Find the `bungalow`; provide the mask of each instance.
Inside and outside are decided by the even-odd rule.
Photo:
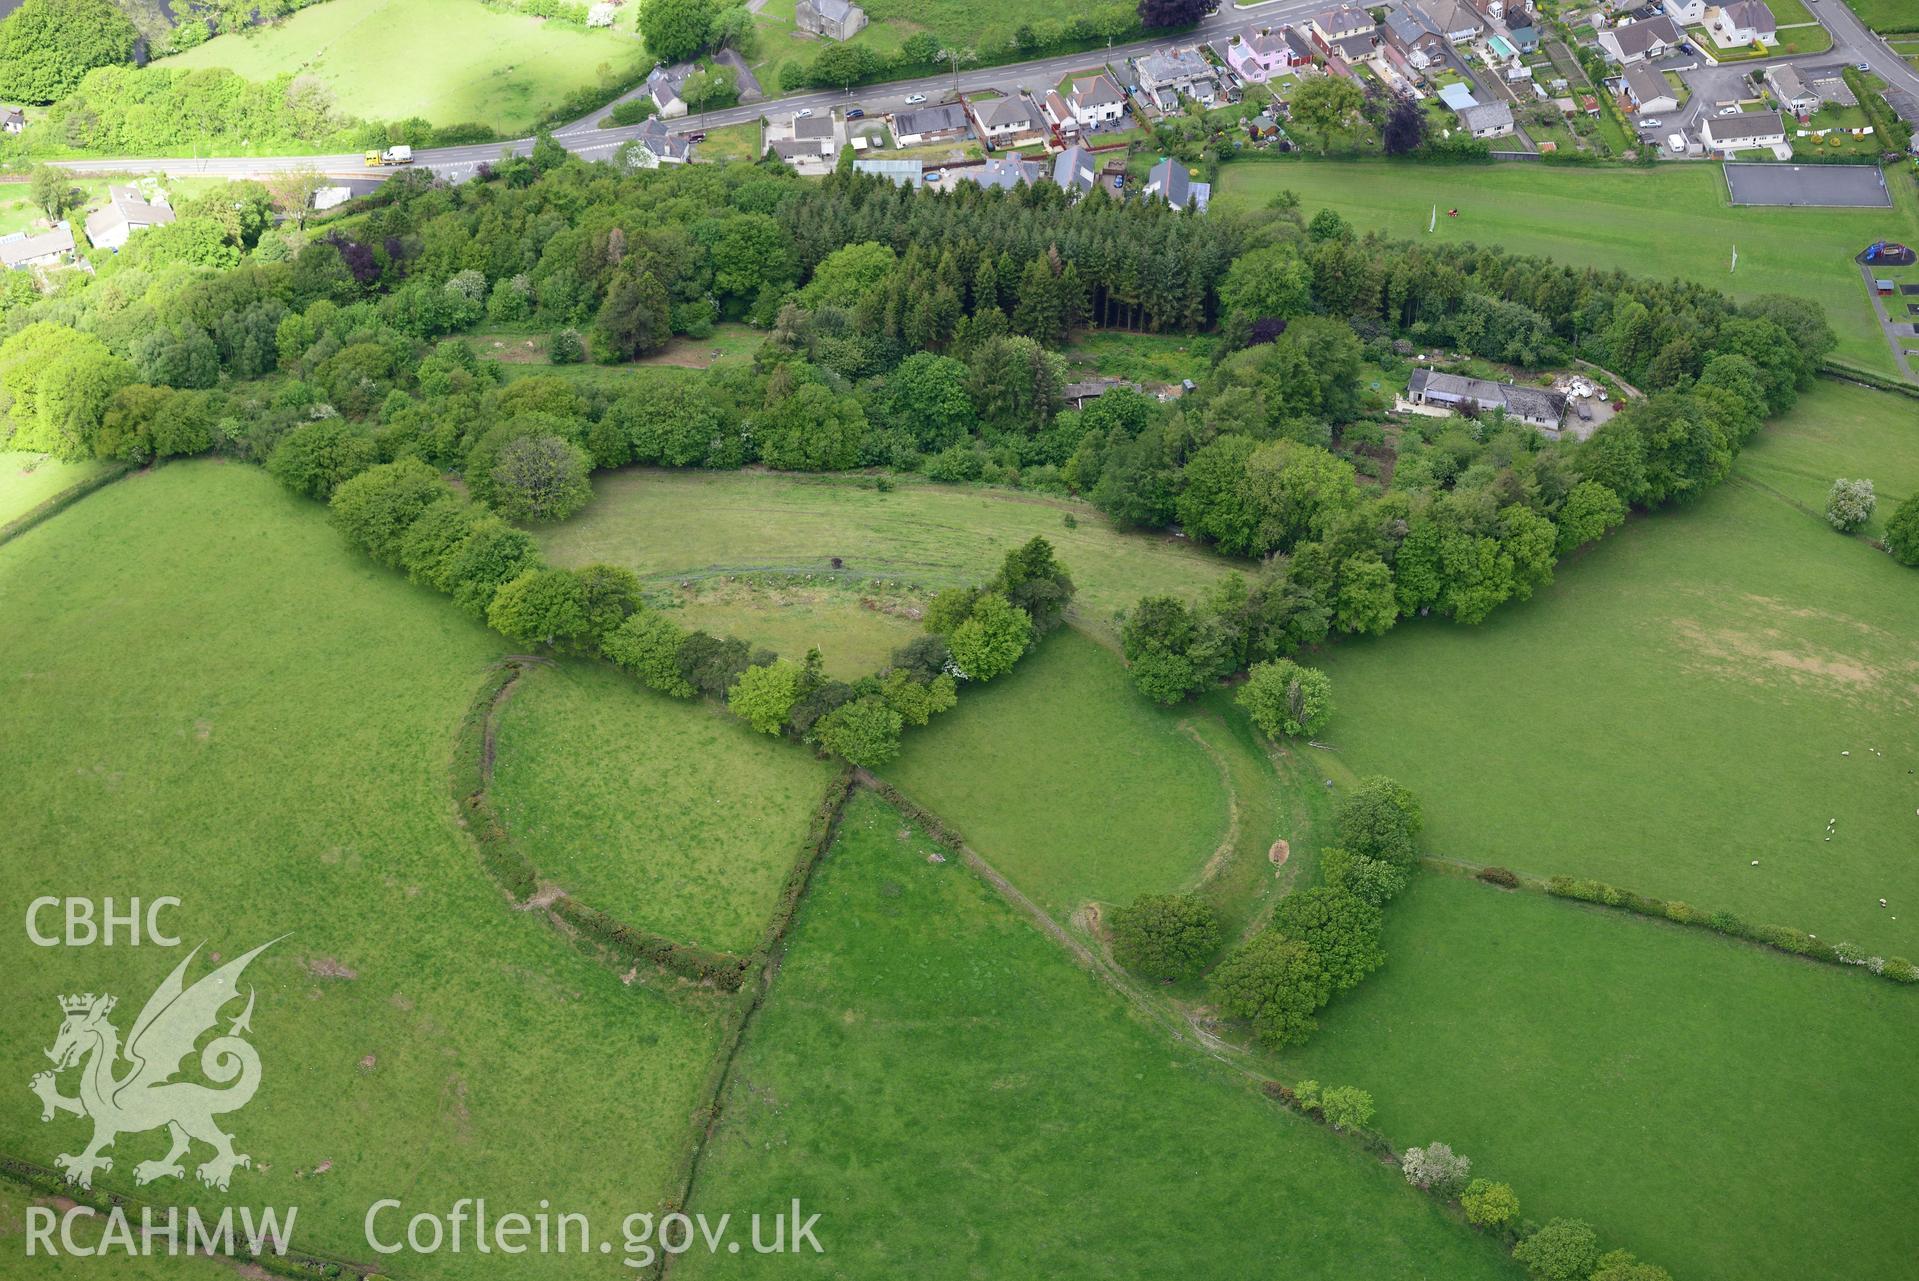
[[[157,196],[153,202],[146,201],[134,187],[109,186],[109,200],[107,205],[89,214],[85,222],[88,238],[96,247],[118,250],[124,246],[133,233],[155,226],[173,223],[175,215],[164,195]]]
[[[1176,208],[1184,209],[1190,206],[1201,212],[1206,211],[1210,198],[1210,184],[1192,181],[1184,164],[1170,157],[1160,162],[1150,170],[1143,197],[1150,200],[1162,200]]]
[[[1763,148],[1776,148],[1785,145],[1786,136],[1782,118],[1778,112],[1753,112],[1724,117],[1708,117],[1703,125],[1701,138],[1707,149],[1724,152]]]
[[[769,122],[766,129],[766,150],[805,174],[821,174],[831,169],[844,142],[839,124],[829,112],[811,116],[794,116],[783,122]]]
[[[1818,110],[1822,102],[1820,95],[1808,85],[1795,68],[1787,64],[1778,64],[1766,69],[1763,79],[1782,107],[1798,115],[1807,115]]]
[[[1092,378],[1067,384],[1061,390],[1061,396],[1068,406],[1075,409],[1082,409],[1089,403],[1116,389],[1124,389],[1144,393],[1144,388],[1135,382],[1110,376],[1097,376]]]
[[[1224,58],[1230,68],[1246,82],[1262,83],[1274,76],[1290,74],[1311,62],[1310,47],[1287,26],[1276,30],[1250,26],[1224,45]]]
[[[926,106],[892,114],[892,129],[898,146],[907,147],[959,138],[971,132],[969,119],[964,104],[953,103]]]
[[[1387,11],[1384,23],[1387,46],[1400,50],[1412,66],[1421,70],[1444,63],[1447,43],[1424,10],[1417,5],[1409,4]]]
[[[629,162],[634,168],[655,169],[665,165],[677,165],[689,162],[692,156],[693,143],[688,135],[672,132],[661,119],[653,118],[641,123],[633,139],[634,146],[629,155]]]
[[[849,39],[867,25],[867,18],[863,8],[846,0],[798,0],[795,9],[794,24],[799,31],[840,41]]]
[[[1536,51],[1539,46],[1539,35],[1536,27],[1530,21],[1508,26],[1508,35],[1515,48],[1522,54]]]
[[[960,180],[974,182],[983,187],[1013,190],[1021,181],[1032,187],[1048,174],[1042,162],[1014,156],[988,159],[978,167],[953,171]]]
[[[1661,72],[1645,61],[1625,67],[1622,79],[1625,95],[1631,103],[1630,111],[1640,114],[1649,114],[1676,111],[1680,105],[1677,95]]]
[[[1770,46],[1778,44],[1774,15],[1762,0],[1733,0],[1719,8],[1707,26],[1716,43],[1725,48],[1744,47],[1756,44]]]
[[[1209,108],[1217,101],[1219,93],[1217,73],[1212,64],[1194,47],[1155,52],[1135,60],[1140,88],[1163,111],[1177,111],[1180,98],[1190,98]]]
[[[1070,197],[1079,197],[1090,193],[1098,183],[1099,163],[1092,152],[1083,146],[1074,145],[1064,149],[1054,157],[1052,181]]]
[[[17,232],[0,238],[0,265],[11,270],[56,266],[72,261],[75,249],[75,243],[69,222],[62,220],[47,230],[35,233]]]
[[[1432,27],[1448,40],[1462,45],[1475,39],[1485,31],[1486,24],[1479,14],[1460,0],[1415,0],[1417,7],[1423,10]]]
[[[1095,128],[1120,121],[1127,113],[1127,97],[1109,73],[1101,72],[1097,74],[1075,77],[1062,100],[1073,121],[1081,128]]]
[[[1039,111],[1023,92],[973,103],[975,123],[981,136],[989,146],[1010,145],[1044,132],[1044,122]]]
[[[1244,125],[1250,138],[1255,141],[1265,141],[1279,136],[1280,130],[1278,122],[1269,110],[1244,120]]]
[[[26,122],[23,108],[16,106],[0,106],[0,131],[10,134],[17,134],[23,131]]]
[[[1682,33],[1669,17],[1662,15],[1648,20],[1628,23],[1623,26],[1607,29],[1599,33],[1597,42],[1603,53],[1612,61],[1627,65],[1652,57],[1662,56],[1683,43]]]
[[[1413,371],[1406,398],[1414,404],[1430,405],[1467,413],[1503,411],[1507,417],[1556,434],[1563,422],[1567,403],[1561,395],[1545,390],[1422,369]]]
[[[1488,139],[1512,135],[1515,131],[1515,121],[1510,105],[1503,101],[1472,106],[1458,113],[1462,125],[1474,138]]]
[[[1703,25],[1709,5],[1706,0],[1663,0],[1662,9],[1674,21],[1683,26]]]

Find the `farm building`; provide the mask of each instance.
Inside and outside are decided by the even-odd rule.
[[[798,0],[795,10],[795,26],[802,32],[835,40],[847,40],[867,25],[867,16],[860,6],[845,0]]]
[[[1564,420],[1566,405],[1563,397],[1555,392],[1422,369],[1412,373],[1406,398],[1415,404],[1428,405],[1466,413],[1503,411],[1508,417],[1535,427],[1556,432]]]

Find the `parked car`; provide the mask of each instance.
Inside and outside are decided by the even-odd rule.
[[[916,94],[907,96],[903,101],[905,105],[910,106],[924,104],[927,100],[926,94]]]
[[[694,143],[705,142],[707,135],[703,132],[696,132],[688,134],[688,141]]]
[[[1641,120],[1640,124],[1642,128],[1657,128],[1663,126],[1663,120],[1658,118],[1647,118]]]
[[[801,108],[794,113],[794,120],[810,117],[813,113],[812,108]]]
[[[1686,149],[1686,142],[1682,133],[1672,133],[1667,140],[1667,144],[1670,150],[1676,154],[1683,154]]]
[[[1727,106],[1720,109],[1716,114],[1721,117],[1724,117],[1739,114],[1740,110],[1737,106]]]
[[[844,119],[850,120],[863,118],[865,114],[863,108],[856,106],[847,108]]]
[[[1872,69],[1869,63],[1863,61],[1854,64],[1854,69],[1862,73],[1869,73]]]

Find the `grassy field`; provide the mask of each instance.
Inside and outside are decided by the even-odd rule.
[[[51,1257],[39,1247],[31,1258],[27,1254],[28,1205],[40,1205],[60,1214],[65,1210],[50,1197],[33,1194],[10,1182],[0,1181],[0,1254],[7,1258],[7,1275],[17,1281],[70,1281],[109,1274],[114,1281],[233,1281],[238,1274],[232,1262],[194,1256],[167,1257],[163,1250],[157,1257],[133,1256],[114,1246],[108,1263],[96,1257],[68,1256],[62,1247]],[[103,1230],[97,1219],[91,1226],[86,1221],[76,1220],[73,1237],[85,1249],[99,1246]],[[132,1212],[131,1225],[138,1231],[138,1210]],[[53,1240],[58,1247],[59,1238],[57,1225]]]
[[[831,775],[830,766],[792,744],[760,733],[708,705],[658,696],[610,668],[581,664],[535,672],[508,701],[500,714],[492,798],[541,876],[617,918],[674,939],[742,953],[757,944],[786,874],[798,856],[813,810]]]
[[[823,667],[830,676],[851,681],[880,670],[890,662],[892,654],[923,632],[918,618],[928,599],[924,594],[859,591],[857,586],[828,581],[807,582],[802,574],[796,581],[783,576],[751,581],[693,580],[688,588],[675,588],[663,599],[675,608],[674,619],[683,625],[701,627],[717,635],[737,635],[784,655],[801,659],[811,647],[822,646]]]
[[[385,122],[420,117],[438,126],[477,122],[508,135],[528,131],[540,117],[574,93],[612,78],[636,78],[644,69],[644,49],[628,19],[615,30],[589,32],[487,7],[476,0],[327,0],[266,28],[222,36],[158,64],[172,68],[224,67],[255,81],[286,73],[316,76],[333,88],[341,114]]]
[[[1216,203],[1225,210],[1258,206],[1283,189],[1297,192],[1307,213],[1333,206],[1363,228],[1405,238],[1424,238],[1432,206],[1461,209],[1459,218],[1441,218],[1433,237],[1481,244],[1642,275],[1687,277],[1743,297],[1774,291],[1801,295],[1821,302],[1839,339],[1838,357],[1888,375],[1896,374],[1852,256],[1876,239],[1919,240],[1919,199],[1911,174],[1897,167],[1887,173],[1897,206],[1891,210],[1736,208],[1729,205],[1722,171],[1718,165],[1662,165],[1653,169],[1565,169],[1517,164],[1472,167],[1303,161],[1226,166],[1217,185]],[[1738,246],[1739,272],[1728,275],[1730,249]]]
[[[1405,1146],[1443,1140],[1475,1160],[1475,1172],[1512,1182],[1529,1219],[1571,1214],[1690,1281],[1843,1275],[1855,1281],[1905,1281],[1919,1252],[1919,1222],[1908,1211],[1919,1114],[1903,1104],[1901,1083],[1919,1069],[1919,993],[1855,972],[1790,959],[1695,931],[1525,894],[1506,894],[1460,878],[1428,875],[1387,913],[1387,967],[1321,1014],[1322,1031],[1286,1064],[1294,1075],[1357,1083],[1375,1093],[1378,1127]]]
[[[1919,832],[1919,742],[1910,731],[1919,705],[1919,597],[1911,571],[1741,480],[1743,460],[1733,482],[1691,507],[1641,520],[1562,568],[1553,587],[1473,628],[1432,621],[1402,626],[1380,640],[1342,642],[1319,657],[1335,682],[1340,712],[1328,735],[1353,770],[1394,774],[1423,795],[1434,852],[1536,872],[1595,876],[1636,890],[1919,956],[1919,865],[1909,856]],[[1854,405],[1851,394],[1822,389],[1755,451],[1760,460],[1820,449],[1829,410]],[[1877,459],[1854,451],[1847,470],[1869,475]]]
[[[852,478],[819,478],[757,472],[705,473],[633,468],[594,476],[595,499],[582,513],[559,527],[536,533],[548,557],[561,566],[603,562],[629,566],[653,584],[761,572],[837,577],[856,587],[879,578],[929,588],[978,583],[993,575],[1005,553],[1038,533],[1051,541],[1079,588],[1073,617],[1104,636],[1113,637],[1112,615],[1150,593],[1191,594],[1233,569],[1233,564],[1166,535],[1118,533],[1088,504],[998,489],[935,485],[904,478],[888,493]],[[853,628],[856,644],[870,644],[875,621],[851,591],[838,609],[821,604],[820,630],[810,638],[833,660],[841,628]],[[831,558],[842,557],[843,571],[832,570]],[[742,625],[738,634],[758,639]]]
[[[1915,10],[1910,0],[1846,0],[1863,21],[1877,33],[1902,33],[1919,31],[1919,10]]]
[[[75,463],[62,462],[42,454],[0,450],[0,524],[4,524],[68,489],[106,470],[109,464],[91,460]]]
[[[1146,383],[1178,384],[1183,379],[1203,379],[1211,367],[1213,343],[1211,336],[1152,335],[1090,330],[1077,333],[1063,353],[1073,369]]]
[[[1919,491],[1919,404],[1832,380],[1821,380],[1791,416],[1770,425],[1740,457],[1739,473],[1823,514],[1831,482],[1838,477],[1862,477],[1874,480],[1879,507],[1864,532],[1875,537],[1883,534],[1885,522],[1901,500]]]
[[[719,1014],[690,997],[683,1003],[585,958],[533,913],[511,912],[456,826],[446,776],[455,728],[501,642],[429,592],[347,550],[318,505],[291,498],[261,471],[229,463],[177,463],[115,484],[0,548],[1,776],[8,780],[7,820],[0,828],[0,899],[21,906],[39,895],[182,899],[165,921],[189,946],[205,942],[193,978],[214,959],[286,934],[246,972],[259,997],[250,1025],[265,1068],[258,1096],[224,1122],[254,1161],[223,1195],[188,1182],[151,1184],[144,1195],[198,1203],[299,1206],[297,1247],[363,1258],[366,1208],[383,1196],[443,1209],[463,1195],[530,1212],[544,1196],[609,1223],[662,1197],[719,1038]],[[0,1077],[16,1083],[0,1103],[0,1151],[43,1164],[84,1144],[84,1125],[69,1116],[47,1125],[26,1086],[59,1028],[61,992],[113,992],[122,1034],[185,948],[36,948],[15,919],[0,942],[0,1001],[16,1013],[0,1051]],[[131,1193],[135,1163],[164,1151],[163,1135],[124,1135],[96,1189]],[[494,1277],[498,1265],[470,1252],[435,1256],[434,1276]],[[578,1276],[577,1258],[552,1253],[519,1261],[527,1276]]]
[[[1255,748],[1210,724],[1202,741],[1181,725],[1213,715],[1193,708],[1161,710],[1136,694],[1115,655],[1070,629],[1052,636],[1011,675],[964,694],[959,707],[907,738],[901,757],[883,772],[909,796],[956,826],[985,857],[1061,921],[1092,899],[1121,904],[1141,893],[1177,890],[1195,884],[1233,826],[1234,792],[1221,777],[1221,761],[1227,762],[1234,781],[1272,777]],[[1245,826],[1264,851],[1273,839],[1268,796],[1248,795]]]
[[[808,65],[831,43],[798,30],[795,23],[796,0],[766,0],[755,14],[759,45],[751,64],[768,94],[780,93],[777,75],[780,64],[790,61]],[[917,16],[908,10],[892,21],[869,11],[869,23],[845,43],[871,49],[878,55],[892,55],[906,38],[922,28]]]
[[[1276,1106],[1142,1022],[956,862],[930,863],[931,846],[870,794],[858,794],[801,910],[782,971],[749,1034],[690,1209],[711,1214],[783,1206],[795,1196],[813,1214],[825,1253],[772,1258],[693,1252],[676,1265],[674,1275],[1090,1279],[1277,1276],[1295,1280],[1518,1277],[1492,1241],[1453,1222],[1370,1156]]]

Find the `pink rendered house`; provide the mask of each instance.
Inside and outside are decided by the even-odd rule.
[[[1264,82],[1272,76],[1290,74],[1299,67],[1311,63],[1311,46],[1289,27],[1265,29],[1253,25],[1223,45],[1223,54],[1230,68],[1245,81]]]

